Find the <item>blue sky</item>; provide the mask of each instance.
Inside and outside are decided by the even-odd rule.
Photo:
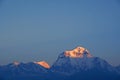
[[[90,51],[93,56],[97,56],[102,58],[106,60],[110,63],[114,65],[119,65],[120,63],[120,31],[120,1],[118,0],[0,0],[0,64],[6,64],[14,61],[25,62],[37,61],[44,60],[52,64],[56,59],[59,54],[66,50],[69,50],[74,48],[77,46],[82,46],[86,48]]]

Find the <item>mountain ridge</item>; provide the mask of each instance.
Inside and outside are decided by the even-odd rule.
[[[85,48],[81,47],[78,46],[78,47],[72,50],[65,51],[59,55],[57,59],[53,64],[52,67],[51,65],[50,67],[48,63],[44,61],[34,62],[24,63],[14,62],[7,65],[0,66],[0,80],[34,80],[68,80],[81,80],[79,79],[85,80],[90,80],[88,79],[96,80],[98,76],[98,78],[99,78],[103,80],[108,80],[106,79],[113,80],[120,80],[120,66],[116,67],[115,67],[111,65],[106,61],[105,60],[98,57],[96,57],[92,56],[90,52]],[[97,77],[95,77],[96,75]],[[85,76],[86,75],[88,76]]]

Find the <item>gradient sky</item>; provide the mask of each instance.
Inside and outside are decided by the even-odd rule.
[[[66,50],[69,50],[74,48],[77,46],[82,46],[88,49],[93,56],[97,56],[102,58],[108,61],[110,64],[115,65],[119,65],[120,63],[120,1],[118,0],[0,0],[0,64],[6,64],[10,63],[14,61],[24,62],[39,61],[44,60],[52,64],[56,59],[59,54]]]

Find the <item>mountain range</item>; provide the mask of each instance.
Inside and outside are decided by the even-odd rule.
[[[59,55],[57,59],[53,64],[51,67],[46,61],[34,62],[24,63],[14,62],[7,65],[4,65],[0,66],[0,80],[120,80],[120,66],[115,67],[111,65],[106,61],[98,57],[93,57],[95,56],[91,55],[89,51],[85,48],[79,46],[72,50],[66,51],[65,51]]]

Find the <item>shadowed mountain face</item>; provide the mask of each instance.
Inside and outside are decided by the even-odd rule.
[[[109,64],[109,63],[102,59],[98,57],[93,57],[88,50],[82,47],[78,47],[74,49],[69,51],[66,51],[60,54],[55,62],[51,67],[44,61],[39,62],[21,63],[16,62],[3,66],[0,67],[0,80],[120,80],[120,67],[114,67]]]

